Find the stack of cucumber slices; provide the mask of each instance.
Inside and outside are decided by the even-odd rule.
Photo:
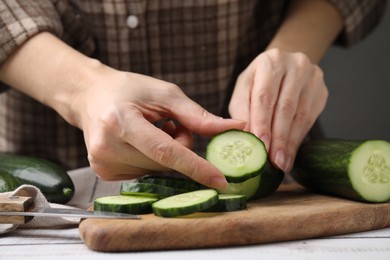
[[[121,186],[120,195],[116,196],[110,196],[97,198],[94,202],[94,211],[107,211],[134,214],[144,214],[153,213],[158,216],[167,217],[174,217],[199,212],[225,212],[247,209],[247,196],[238,194],[233,195],[219,194],[216,190],[206,188],[191,180],[168,177],[144,177],[135,182],[123,182]]]
[[[121,186],[120,195],[97,198],[94,202],[94,211],[112,211],[124,213],[139,214],[153,213],[158,216],[167,217],[173,217],[191,214],[197,212],[226,212],[247,209],[247,201],[263,197],[272,194],[278,187],[282,181],[284,175],[282,171],[275,169],[269,162],[266,149],[261,140],[251,133],[238,130],[230,130],[213,137],[207,148],[206,159],[221,171],[225,176],[228,182],[228,187],[223,190],[210,189],[188,179],[169,177],[157,177],[147,176],[139,179],[135,182],[123,182]]]

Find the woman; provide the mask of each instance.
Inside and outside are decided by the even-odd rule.
[[[0,150],[33,155],[57,161],[69,169],[90,165],[100,178],[112,180],[129,179],[154,171],[175,170],[213,188],[224,188],[227,182],[219,171],[202,158],[202,152],[208,137],[231,128],[242,129],[253,132],[265,143],[273,164],[287,173],[291,170],[297,149],[312,127],[326,104],[328,93],[321,70],[317,64],[334,41],[350,46],[364,37],[378,23],[386,1],[374,0],[357,1],[293,0],[289,1],[273,0],[180,1],[84,0],[40,0],[34,1],[6,0],[1,2],[0,78],[4,89],[10,88],[1,97],[1,117]],[[232,119],[221,119],[227,109]]]

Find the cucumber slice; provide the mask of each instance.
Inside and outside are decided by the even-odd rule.
[[[123,182],[121,185],[120,194],[123,195],[131,195],[148,196],[162,198],[168,197],[174,195],[188,192],[189,190],[174,188],[156,184],[148,183],[127,182]]]
[[[142,178],[141,178],[137,181],[140,183],[147,183],[160,185],[170,187],[177,189],[181,189],[189,191],[193,191],[198,190],[202,187],[201,186],[200,184],[194,181],[187,179],[182,179],[173,177],[163,176],[147,176]]]
[[[390,142],[383,140],[353,140],[326,139],[304,143],[300,149],[296,159],[295,168],[292,174],[293,178],[299,183],[304,186],[315,191],[361,201],[372,202],[385,202],[390,200]]]
[[[205,212],[227,212],[234,211],[243,210],[247,208],[247,198],[245,195],[235,194],[219,194],[218,198],[218,202],[216,204],[205,210]]]
[[[268,158],[267,152],[263,142],[251,133],[239,130],[228,130],[217,135],[211,140],[207,147],[206,155],[206,159],[221,171],[225,176],[229,183],[239,183],[252,178],[260,174],[266,163]]]
[[[155,215],[165,217],[174,217],[193,213],[203,211],[208,208],[212,206],[218,202],[218,194],[216,190],[210,189],[205,189],[203,190],[193,191],[165,198],[153,203],[152,207]]]
[[[245,195],[248,199],[249,200],[257,193],[259,188],[261,175],[256,176],[240,183],[228,183],[228,187],[222,190],[218,190],[219,193],[224,194],[236,194]]]
[[[261,198],[269,195],[275,192],[282,182],[284,177],[284,172],[272,166],[272,164],[268,161],[260,174],[252,178],[240,183],[228,183],[227,188],[222,190],[217,190],[222,194],[241,194],[247,197],[248,201]]]
[[[108,196],[96,198],[94,201],[94,211],[105,211],[122,213],[133,214],[144,214],[152,212],[152,203],[156,202],[159,199],[146,196],[148,197],[136,196],[124,196],[118,195],[120,196]]]
[[[270,161],[268,161],[264,169],[260,175],[260,182],[258,188],[256,192],[253,196],[250,197],[251,200],[262,198],[272,194],[275,192],[282,182],[284,178],[284,172],[281,170],[276,168],[272,165]]]

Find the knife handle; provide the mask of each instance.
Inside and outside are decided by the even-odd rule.
[[[5,212],[14,211],[21,212],[30,211],[34,206],[34,202],[32,198],[30,197],[18,196],[0,195],[0,211]],[[32,219],[34,217],[20,216],[0,216],[0,224],[22,224],[26,223]]]

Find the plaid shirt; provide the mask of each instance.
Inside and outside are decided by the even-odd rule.
[[[51,32],[82,53],[95,58],[114,68],[148,75],[174,83],[181,87],[187,95],[212,113],[221,114],[225,111],[237,75],[257,55],[265,49],[283,20],[288,2],[280,0],[210,0],[200,1],[178,0],[34,0],[0,0],[0,66],[11,53],[33,35],[43,31]],[[68,124],[50,108],[44,106],[14,89],[0,83],[0,151],[4,151],[42,157],[52,160],[69,169],[88,166],[87,155],[82,132]],[[345,26],[337,41],[340,45],[349,46],[365,37],[377,24],[383,12],[385,0],[330,0],[340,11],[344,18]],[[196,137],[197,150],[201,155],[206,141]]]

